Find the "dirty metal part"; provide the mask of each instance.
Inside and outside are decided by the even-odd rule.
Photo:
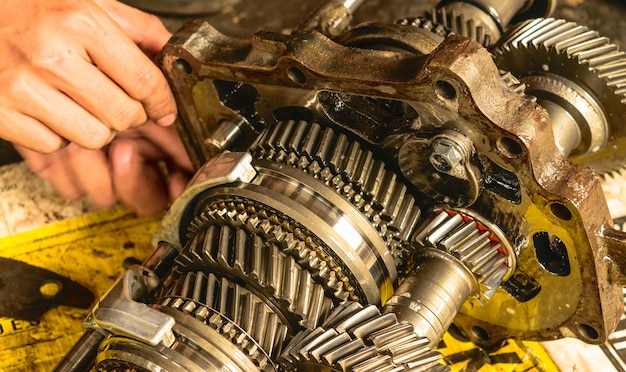
[[[432,22],[443,25],[457,34],[471,38],[485,46],[489,46],[498,41],[510,23],[516,24],[524,20],[540,17],[546,17],[552,14],[556,6],[556,0],[517,0],[511,1],[483,0],[463,1],[445,0],[440,2],[431,13]]]
[[[201,369],[232,360],[233,370],[274,370],[282,341],[287,341],[303,329],[315,330],[333,307],[346,300],[366,309],[396,313],[395,323],[407,322],[411,334],[426,333],[429,345],[436,343],[451,321],[474,343],[492,347],[511,337],[538,340],[573,337],[592,343],[603,343],[623,313],[622,292],[626,268],[621,256],[626,240],[614,230],[599,180],[589,168],[569,161],[557,148],[548,112],[522,91],[523,85],[496,67],[491,52],[469,38],[452,34],[439,43],[437,34],[409,24],[371,25],[332,38],[308,27],[288,35],[261,31],[249,40],[226,37],[203,21],[191,21],[172,38],[164,50],[162,66],[178,101],[184,143],[200,171],[167,215],[155,237],[155,244],[170,244],[178,254],[163,280],[163,288],[145,300],[152,309],[174,319],[172,344],[137,342],[137,336],[119,330],[105,341],[97,360],[102,369],[132,368],[155,357],[166,368],[183,363]],[[419,231],[419,212],[460,194],[431,174],[476,182],[461,210],[444,205],[435,217],[428,215]],[[355,344],[347,338],[336,353],[300,344],[302,367],[320,355],[312,365],[334,371]],[[453,308],[416,311],[420,298],[434,305],[451,302]],[[423,288],[423,277],[433,278],[446,289]],[[258,309],[259,320],[250,316],[250,305]],[[439,294],[455,296],[455,301],[436,299]],[[419,172],[420,163],[431,172]],[[435,186],[442,196],[432,197]]]
[[[620,313],[620,287],[606,274],[613,265],[604,259],[606,247],[603,232],[611,221],[598,180],[587,168],[570,163],[557,150],[547,112],[518,90],[505,84],[489,53],[478,45],[460,37],[451,36],[427,56],[397,51],[345,48],[316,33],[289,35],[262,34],[249,41],[226,38],[206,24],[195,22],[187,25],[165,50],[163,65],[182,107],[181,116],[201,134],[203,125],[243,113],[263,126],[287,114],[308,121],[319,116],[319,123],[331,123],[381,151],[389,163],[405,164],[416,160],[399,149],[417,139],[431,137],[444,130],[451,130],[469,137],[476,151],[471,161],[479,167],[484,187],[472,207],[506,233],[519,257],[516,272],[485,306],[461,308],[461,327],[470,333],[473,326],[486,331],[472,339],[483,344],[494,344],[509,336],[536,339],[576,336],[590,342],[601,342],[615,325]],[[229,106],[219,99],[222,82],[233,80],[254,94],[254,113]],[[529,306],[544,315],[528,321],[516,315]],[[570,273],[559,277],[551,267],[568,260]],[[555,245],[565,249],[566,255],[539,253]],[[213,102],[211,112],[203,111],[207,102]],[[563,281],[568,281],[568,291],[562,292]],[[189,66],[185,71],[176,67],[181,64]],[[553,301],[558,288],[560,301]],[[341,103],[335,107],[329,103],[333,101]],[[335,61],[351,61],[342,65]]]
[[[413,138],[405,141],[400,148],[398,155],[399,166],[405,177],[431,199],[456,207],[468,206],[475,202],[484,188],[482,174],[475,157],[476,153],[473,143],[468,137],[458,131],[446,129],[438,133],[424,138]]]
[[[441,355],[430,348],[428,339],[416,333],[410,324],[404,324],[397,319],[394,313],[381,313],[377,307],[370,305],[365,307],[356,302],[346,302],[335,309],[320,327],[307,329],[299,333],[286,347],[279,359],[283,371],[333,371],[340,372],[357,371],[362,372],[414,370],[438,372],[450,371],[449,367],[440,363]]]
[[[31,321],[38,321],[41,315],[52,308],[62,305],[88,309],[93,304],[94,296],[91,291],[68,278],[47,270],[16,260],[0,257],[0,312],[0,316]],[[14,278],[23,278],[18,281]]]
[[[626,118],[626,89],[623,84],[626,71],[626,54],[604,37],[584,26],[563,20],[548,18],[539,18],[519,25],[506,34],[494,49],[496,64],[501,68],[509,71],[525,84],[527,94],[536,96],[539,103],[549,111],[556,141],[561,152],[575,162],[588,165],[601,174],[622,168],[626,157],[624,128],[623,123]]]
[[[416,249],[413,257],[414,269],[398,287],[394,295],[383,308],[383,312],[395,314],[399,322],[412,325],[416,334],[427,337],[430,347],[435,347],[454,320],[462,305],[470,298],[479,307],[492,298],[502,282],[512,276],[516,266],[516,258],[512,247],[505,235],[499,228],[475,213],[466,210],[436,209],[431,217],[426,219],[417,230],[413,239]]]

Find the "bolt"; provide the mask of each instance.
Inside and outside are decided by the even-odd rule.
[[[435,140],[432,146],[432,151],[429,160],[432,166],[439,172],[448,173],[452,171],[455,167],[464,162],[464,153],[460,145],[453,141],[445,138],[440,138]]]

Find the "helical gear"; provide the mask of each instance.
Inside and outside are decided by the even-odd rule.
[[[598,105],[596,116],[602,119],[592,123],[591,134],[598,137],[591,149],[592,154],[573,159],[591,167],[601,175],[622,168],[626,155],[614,154],[614,149],[626,137],[622,124],[626,119],[626,54],[599,33],[573,22],[550,18],[539,18],[520,24],[506,33],[494,48],[495,61],[499,68],[509,71],[523,82],[535,75],[553,74],[566,79],[566,83],[553,89],[570,90],[579,95],[590,95],[589,100]]]
[[[236,200],[229,202],[219,202],[208,205],[206,209],[196,217],[189,228],[190,239],[194,239],[206,224],[213,224],[222,225],[227,224],[237,227],[245,227],[251,231],[262,236],[267,240],[277,242],[277,247],[297,261],[299,265],[311,271],[324,285],[333,296],[340,300],[350,299],[355,300],[360,298],[353,287],[354,279],[350,280],[349,275],[334,258],[327,254],[314,239],[306,234],[305,230],[276,211],[272,212],[268,207],[256,205],[252,200]],[[196,253],[190,252],[188,257],[182,257],[181,264],[185,266],[195,261]]]
[[[320,327],[306,330],[298,334],[285,348],[279,360],[282,371],[332,371],[343,372],[442,371],[449,371],[448,367],[439,363],[441,356],[438,352],[431,350],[428,345],[429,340],[416,334],[412,325],[399,323],[393,313],[381,314],[378,308],[372,305],[364,307],[358,303],[347,302],[334,310]]]
[[[511,246],[502,232],[494,225],[488,224],[480,218],[472,215],[466,211],[461,211],[449,209],[436,209],[434,214],[418,229],[414,241],[418,247],[435,247],[451,254],[467,266],[477,279],[480,287],[481,295],[484,299],[490,299],[503,280],[511,275],[515,267],[516,256]]]
[[[329,127],[322,127],[321,124],[290,120],[280,122],[268,129],[252,151],[256,157],[284,163],[310,174],[324,183],[354,205],[367,217],[383,238],[399,264],[403,258],[408,240],[415,227],[421,211],[405,183],[401,182],[395,172],[387,168],[384,160],[378,158],[358,141],[351,140],[347,135]]]
[[[314,326],[325,317],[333,306],[333,300],[340,301],[332,294],[337,292],[331,287],[335,272],[320,264],[314,274],[298,263],[299,256],[286,254],[280,247],[280,242],[268,242],[264,238],[241,227],[237,228],[226,225],[208,225],[196,238],[191,241],[187,249],[177,258],[178,270],[191,271],[200,271],[218,273],[245,282],[247,289],[258,294],[260,298],[274,305],[277,311],[286,321],[287,326],[294,332],[301,327]],[[305,242],[299,242],[302,246]]]
[[[282,349],[282,344],[288,333],[288,327],[278,314],[269,307],[265,301],[239,285],[212,273],[206,274],[202,272],[189,272],[177,279],[161,297],[157,303],[193,316],[218,331],[218,333],[236,345],[250,357],[260,369],[269,371],[273,370],[273,362]]]

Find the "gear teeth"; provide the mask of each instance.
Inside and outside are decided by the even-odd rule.
[[[490,299],[506,276],[510,274],[514,268],[515,258],[511,248],[505,246],[506,242],[499,231],[493,231],[494,227],[488,228],[485,224],[474,218],[456,211],[448,210],[439,210],[419,228],[414,238],[415,243],[422,247],[432,247],[443,250],[453,255],[466,265],[469,270],[475,275],[480,285],[482,298]]]
[[[224,337],[236,345],[249,356],[254,363],[262,369],[274,370],[272,361],[281,353],[283,340],[287,337],[288,328],[279,317],[263,300],[239,285],[212,273],[208,275],[202,272],[188,272],[177,279],[165,290],[157,303],[193,316],[216,330]]]
[[[334,258],[327,254],[317,241],[304,233],[305,229],[297,226],[292,226],[277,214],[267,217],[267,206],[256,206],[254,202],[247,200],[243,200],[236,203],[222,202],[208,205],[202,213],[196,217],[198,226],[211,225],[228,225],[241,227],[243,226],[254,234],[262,235],[264,240],[277,244],[279,249],[286,254],[293,257],[300,265],[312,273],[316,280],[322,282],[332,296],[339,301],[350,299],[357,300],[361,298],[361,294],[356,293],[356,288],[348,282],[351,280],[348,275],[344,274],[340,265],[336,263]],[[256,265],[250,277],[262,279],[261,273],[264,269]],[[198,235],[198,231],[190,228],[187,235],[189,242]],[[192,262],[187,258],[188,263]]]
[[[399,19],[396,23],[402,25],[417,27],[433,33],[443,38],[445,38],[453,34],[453,31],[449,28],[441,24],[423,17],[416,17],[412,18]]]
[[[284,349],[278,361],[284,371],[296,371],[301,362],[308,366],[317,365],[321,368],[333,368],[342,372],[353,371],[371,372],[378,371],[414,371],[435,369],[448,372],[448,367],[439,363],[441,355],[429,348],[429,339],[416,335],[411,324],[399,324],[394,313],[381,314],[378,308],[372,305],[364,307],[360,303],[348,302],[336,308],[329,316],[322,326],[314,329],[308,329],[298,334]]]
[[[455,34],[470,38],[485,46],[489,46],[493,41],[491,36],[483,26],[477,25],[473,19],[466,19],[464,14],[459,14],[454,10],[450,11],[445,7],[431,10],[430,17],[432,23],[438,24],[450,30],[450,34]]]
[[[406,185],[398,179],[396,173],[387,169],[383,160],[375,158],[372,152],[363,148],[359,142],[352,140],[344,133],[338,132],[329,127],[323,128],[319,124],[302,121],[281,121],[267,131],[251,152],[258,158],[282,162],[308,173],[333,189],[367,216],[373,226],[378,230],[396,259],[402,261],[406,242],[412,233],[419,217],[419,209],[413,196],[409,193]]]
[[[493,51],[498,67],[510,71],[520,79],[533,71],[541,73],[547,71],[579,84],[594,97],[602,108],[608,121],[609,143],[605,146],[608,150],[601,156],[593,156],[588,163],[583,157],[579,161],[593,168],[600,176],[622,168],[626,155],[613,156],[613,151],[609,151],[610,146],[617,146],[618,141],[625,135],[621,125],[626,118],[626,54],[607,38],[588,28],[566,20],[550,18],[538,18],[521,24],[508,32],[500,39]]]
[[[532,102],[536,102],[536,97],[530,96],[526,96],[525,93],[526,88],[525,84],[521,83],[515,76],[508,71],[500,71],[501,77],[507,86],[512,92],[517,94],[521,96],[525,96],[529,98]]]
[[[297,258],[282,252],[276,243],[268,242],[255,233],[225,224],[221,225],[209,224],[195,236],[177,259],[179,271],[201,270],[220,273],[246,282],[248,288],[263,297],[274,299],[283,315],[290,321],[290,329],[298,329],[302,326],[315,326],[329,312],[333,305],[333,299],[325,294],[334,290],[328,285],[324,286],[323,280],[317,279],[307,270],[296,262]],[[282,241],[288,236],[293,240],[293,234],[273,228],[274,235]],[[234,215],[224,212],[215,214],[223,216],[229,215],[236,220]],[[321,267],[319,259],[310,266]],[[313,253],[311,261],[318,257]]]

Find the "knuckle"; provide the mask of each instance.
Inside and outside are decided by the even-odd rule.
[[[82,143],[77,143],[85,148],[92,150],[100,149],[104,147],[110,143],[113,138],[113,132],[103,126],[101,130],[97,130],[82,141]]]
[[[135,83],[137,88],[138,99],[143,101],[151,97],[160,90],[163,89],[163,77],[153,68],[149,68],[139,74],[137,78]]]
[[[134,103],[127,104],[117,110],[109,120],[108,126],[113,129],[119,131],[138,126],[145,123],[148,119],[142,105],[137,102],[132,102]]]
[[[2,85],[7,97],[13,97],[18,98],[29,92],[31,89],[30,87],[32,83],[32,77],[28,70],[23,68],[18,68],[13,70],[8,73],[0,75],[0,81]]]

